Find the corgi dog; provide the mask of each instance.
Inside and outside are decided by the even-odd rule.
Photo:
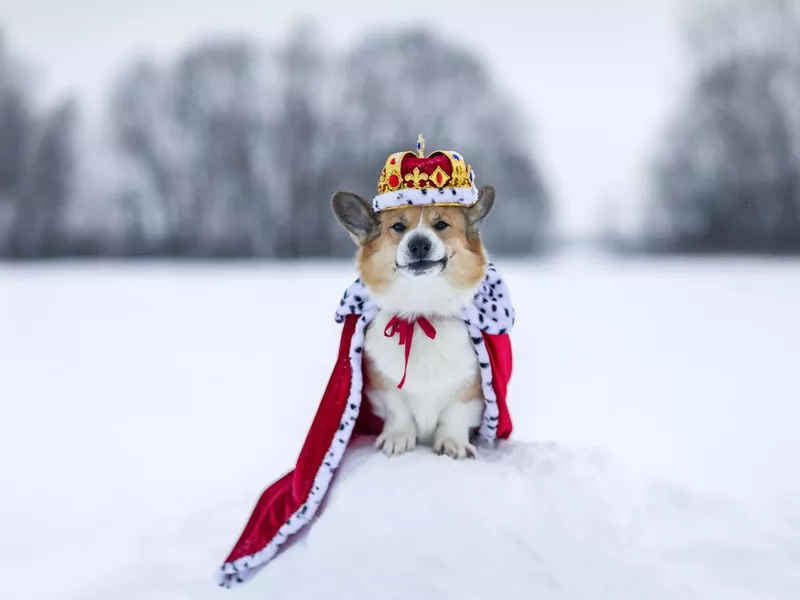
[[[460,311],[471,302],[476,288],[485,277],[488,260],[480,235],[480,227],[494,207],[495,188],[487,186],[480,189],[475,203],[469,206],[412,205],[376,212],[367,200],[348,192],[337,192],[332,199],[332,208],[336,219],[357,244],[356,263],[362,281],[379,311],[367,328],[363,350],[367,376],[365,394],[376,416],[383,420],[383,428],[375,445],[388,456],[398,455],[414,449],[418,444],[430,446],[435,452],[459,459],[476,456],[471,437],[480,424],[484,402],[482,397],[479,365]],[[411,338],[405,346],[389,333],[398,330]]]

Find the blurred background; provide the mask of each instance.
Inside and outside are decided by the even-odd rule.
[[[125,0],[0,0],[0,482],[0,572],[9,598],[215,598],[212,578],[262,489],[293,464],[330,373],[341,330],[332,317],[342,292],[355,277],[352,241],[332,217],[329,198],[339,189],[372,198],[385,160],[391,152],[413,149],[420,132],[428,148],[461,152],[476,171],[476,184],[496,186],[498,202],[484,229],[485,242],[511,288],[518,317],[513,334],[515,370],[509,394],[517,441],[577,447],[588,453],[588,474],[552,503],[563,513],[531,515],[548,523],[574,522],[595,533],[594,492],[611,495],[609,505],[642,501],[637,529],[648,542],[631,550],[662,568],[691,598],[762,600],[800,598],[800,457],[798,371],[800,346],[800,0],[587,0],[377,4],[373,2]],[[575,587],[588,572],[558,548],[558,524],[544,554],[565,561],[551,576],[565,598],[586,597]],[[634,474],[635,488],[618,488],[592,457],[595,451]],[[254,580],[247,597],[287,597],[279,576]],[[632,586],[630,598],[655,597]]]
[[[366,2],[339,6],[304,1],[265,9],[249,0],[207,4],[85,1],[79,5],[41,0],[15,3],[5,0],[0,27],[0,253],[5,258],[112,257],[316,258],[347,255],[353,248],[331,218],[328,199],[338,188],[372,196],[386,154],[413,146],[422,131],[430,148],[457,148],[474,164],[480,183],[496,185],[501,202],[485,233],[495,255],[533,256],[578,244],[624,253],[794,253],[800,249],[798,194],[800,31],[796,3],[788,0],[664,1],[645,4],[622,0],[599,4],[578,0],[523,10],[508,1],[487,14],[466,3],[457,17],[437,6],[413,1],[389,13]]]

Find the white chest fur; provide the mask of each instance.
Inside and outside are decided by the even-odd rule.
[[[402,403],[410,412],[416,424],[418,436],[423,443],[431,438],[443,412],[456,403],[464,404],[467,399],[465,395],[480,377],[479,366],[467,328],[459,317],[436,317],[428,319],[436,330],[435,339],[428,338],[418,325],[415,327],[403,390],[397,390],[396,386],[403,377],[405,361],[405,347],[399,343],[399,334],[389,338],[383,333],[393,314],[380,310],[366,331],[365,352],[373,368],[379,371],[391,386],[387,391],[367,390],[367,395],[377,415],[385,419],[388,412],[392,411],[392,404]],[[469,411],[469,426],[477,426],[480,421],[482,399],[475,398]]]

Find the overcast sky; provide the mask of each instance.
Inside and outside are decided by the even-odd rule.
[[[167,59],[180,49],[206,35],[242,33],[269,41],[282,37],[291,21],[301,15],[315,16],[332,42],[344,45],[370,28],[420,22],[471,45],[496,71],[497,80],[525,107],[535,127],[534,143],[544,164],[545,174],[559,202],[559,219],[564,231],[577,235],[594,230],[602,202],[615,201],[621,217],[634,215],[643,163],[656,141],[657,133],[676,101],[676,89],[681,83],[681,58],[677,23],[681,0],[528,0],[509,0],[440,2],[412,0],[390,4],[364,0],[297,0],[275,3],[265,0],[0,0],[0,23],[15,50],[35,63],[51,91],[74,91],[94,103],[114,72],[130,55],[144,53]]]

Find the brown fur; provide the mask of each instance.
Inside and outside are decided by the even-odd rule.
[[[464,385],[458,396],[458,400],[465,403],[475,401],[476,398],[481,398],[483,394],[481,386],[481,381],[479,373],[470,381]]]
[[[381,212],[378,233],[363,243],[358,252],[357,259],[359,269],[365,284],[376,290],[384,290],[395,274],[395,260],[397,247],[404,234],[396,232],[391,228],[396,222],[401,222],[410,228],[415,226],[422,219],[431,229],[441,219],[450,226],[442,231],[433,231],[441,240],[447,250],[448,262],[447,267],[441,275],[457,288],[473,288],[478,284],[483,276],[483,269],[487,262],[480,236],[476,228],[469,223],[467,209],[459,207],[422,207],[412,206]]]

